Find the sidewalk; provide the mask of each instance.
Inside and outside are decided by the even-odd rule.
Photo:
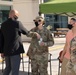
[[[59,65],[57,58],[59,54],[59,52],[63,49],[65,41],[65,38],[54,38],[55,42],[54,46],[50,47],[49,48],[49,53],[53,54],[52,55],[52,59],[51,63],[52,67],[52,75],[58,75],[58,63]],[[24,66],[24,73],[23,71],[22,62],[20,66],[20,71],[19,75],[28,75],[28,57],[26,55],[28,48],[30,44],[31,43],[25,42],[23,42],[24,47],[25,51],[25,54],[23,55],[24,57],[24,63],[25,61]],[[1,69],[2,67],[1,61],[0,64],[0,75],[2,75]],[[50,69],[49,71],[50,65],[48,63],[48,74],[50,75]],[[5,66],[5,65],[4,64],[4,66]],[[11,74],[10,73],[10,75],[11,75]]]

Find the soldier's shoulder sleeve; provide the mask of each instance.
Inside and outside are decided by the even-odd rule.
[[[36,29],[36,27],[32,28],[29,32],[28,37],[37,38],[36,32],[37,34]]]

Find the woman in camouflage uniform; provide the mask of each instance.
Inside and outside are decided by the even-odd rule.
[[[31,63],[32,75],[38,75],[38,71],[40,74],[41,75],[48,75],[47,71],[48,61],[48,46],[53,46],[54,42],[54,40],[50,31],[44,27],[43,28],[44,20],[43,18],[39,16],[38,18],[37,16],[35,20],[34,20],[36,27],[30,30],[33,32],[35,32],[39,34],[40,35],[40,39],[39,39],[34,35],[30,35],[32,38],[31,43],[28,50],[27,54],[31,60]]]
[[[76,75],[75,70],[74,72],[73,68],[74,70],[73,63],[71,62],[76,61],[75,59],[73,60],[74,57],[72,56],[74,56],[73,53],[74,50],[73,50],[75,46],[75,41],[72,40],[76,40],[73,38],[76,37],[76,19],[75,18],[71,18],[70,20],[70,24],[71,24],[73,28],[67,32],[66,38],[66,42],[61,56],[60,59],[62,62],[61,71],[61,75]]]
[[[71,74],[73,70],[74,71],[76,75],[76,36],[71,40],[70,45],[70,59],[67,64],[66,67],[67,71],[66,69],[66,75],[73,75]]]

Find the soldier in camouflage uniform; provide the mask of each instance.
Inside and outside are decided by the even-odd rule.
[[[76,49],[75,46],[76,48],[76,19],[75,18],[71,18],[69,22],[70,25],[72,25],[72,29],[68,31],[66,35],[66,39],[65,46],[64,45],[63,51],[60,58],[58,58],[62,61],[61,70],[61,75],[76,75],[76,72],[75,74],[76,69],[75,72],[74,69],[75,69],[73,64],[75,64],[73,62],[75,61],[76,64],[76,59],[74,59],[74,58],[76,54],[73,55],[73,50],[74,51],[76,51],[73,49]],[[74,39],[74,37],[75,37],[75,38]],[[75,53],[76,53],[76,52],[74,52]]]
[[[72,75],[71,72],[72,71],[74,71],[76,75],[76,36],[71,40],[70,47],[70,55],[71,53],[70,59],[67,64],[66,69],[67,67],[67,70],[66,73],[67,71],[66,75]]]
[[[53,46],[54,42],[54,40],[50,31],[44,27],[43,28],[44,19],[41,17],[36,17],[36,19],[34,21],[36,25],[37,26],[30,31],[35,32],[39,34],[40,35],[40,39],[37,38],[34,34],[29,36],[33,37],[32,38],[31,43],[28,50],[27,54],[31,60],[31,61],[32,75],[38,75],[38,71],[40,74],[41,75],[48,75],[47,71],[48,61],[48,46]]]

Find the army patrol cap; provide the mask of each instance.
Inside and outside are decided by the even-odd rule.
[[[43,17],[39,16],[37,16],[34,20],[34,21],[38,21],[39,20],[44,21]]]

